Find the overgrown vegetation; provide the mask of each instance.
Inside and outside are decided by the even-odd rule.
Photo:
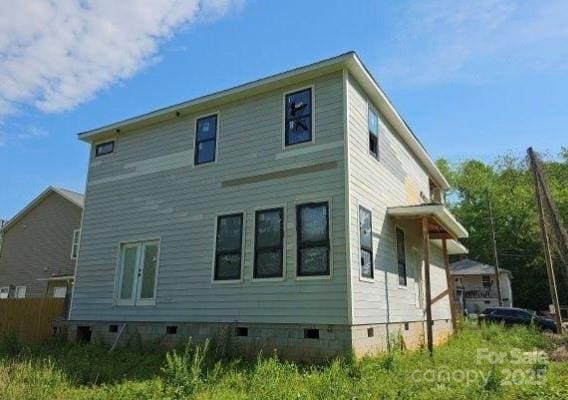
[[[500,259],[501,267],[511,270],[514,278],[513,291],[516,306],[539,310],[547,309],[550,302],[544,257],[535,204],[533,181],[525,159],[511,156],[503,156],[494,163],[489,164],[478,160],[468,160],[455,164],[451,164],[442,159],[436,162],[449,180],[453,188],[448,197],[449,204],[456,216],[469,231],[471,237],[464,241],[470,252],[469,257],[488,264],[494,264],[487,204],[487,193],[490,192],[496,224],[496,235]],[[557,158],[547,157],[543,160],[544,171],[550,186],[550,190],[564,224],[568,223],[568,148],[563,148]],[[561,304],[568,304],[568,266],[564,266],[557,257],[555,264],[558,275],[559,293]]]
[[[0,342],[0,398],[13,400],[28,399],[256,399],[477,399],[568,398],[568,362],[547,362],[541,358],[515,363],[513,349],[528,351],[539,349],[549,351],[562,344],[534,330],[523,328],[506,329],[499,326],[478,327],[470,324],[446,345],[437,349],[433,358],[423,351],[411,352],[396,351],[377,357],[355,361],[338,359],[319,366],[302,365],[279,360],[276,356],[258,358],[252,361],[227,358],[226,345],[220,342],[195,345],[191,343],[168,353],[155,346],[138,344],[109,353],[107,347],[92,345],[75,345],[59,342],[29,347],[18,344],[13,338]],[[478,359],[480,354],[506,354],[504,362],[495,364]]]

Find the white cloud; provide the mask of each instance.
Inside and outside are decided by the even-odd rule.
[[[427,0],[412,3],[402,13],[395,33],[396,39],[391,43],[390,50],[379,68],[382,76],[397,83],[428,84],[451,81],[476,81],[537,72],[554,72],[568,70],[568,5],[565,0],[529,1],[501,0],[481,0],[477,1],[461,0]]]
[[[240,6],[241,0],[91,0],[59,0],[55,1],[35,0],[26,0],[15,3],[10,1],[0,1],[0,117],[15,113],[21,105],[32,105],[45,112],[54,112],[68,110],[91,98],[100,90],[119,81],[130,77],[155,57],[161,41],[166,40],[185,26],[221,17],[235,7]]]

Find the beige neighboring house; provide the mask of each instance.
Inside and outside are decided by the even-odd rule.
[[[494,266],[481,263],[477,261],[469,259],[464,259],[451,264],[451,274],[454,281],[455,300],[460,304],[462,310],[466,310],[470,313],[478,313],[489,307],[499,307],[495,270]],[[512,277],[512,273],[506,269],[500,268],[500,282],[502,302],[504,307],[513,307],[513,296],[511,283]]]
[[[11,298],[29,298],[52,297],[64,298],[70,295],[70,290],[73,280],[79,243],[81,221],[84,195],[59,188],[49,187],[1,228],[2,244],[0,250],[0,299]]]

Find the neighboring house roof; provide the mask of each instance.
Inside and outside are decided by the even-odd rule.
[[[350,52],[308,65],[207,95],[105,126],[77,134],[79,139],[90,142],[113,136],[147,125],[178,117],[187,113],[237,100],[283,86],[284,81],[302,78],[308,79],[322,74],[346,69],[366,91],[371,99],[400,135],[403,140],[424,165],[431,176],[442,189],[449,189],[450,185],[409,126],[402,118],[384,92],[363,64],[355,52]]]
[[[464,259],[450,264],[450,271],[452,275],[495,275],[495,267],[490,265],[484,264],[480,262],[474,260],[468,259]],[[508,270],[500,267],[500,272],[506,273],[512,278],[512,273]]]
[[[8,230],[18,221],[44,200],[51,194],[55,193],[59,195],[82,209],[84,202],[84,195],[79,193],[64,189],[50,186],[46,189],[19,212],[3,226],[0,230],[0,232],[4,232]]]

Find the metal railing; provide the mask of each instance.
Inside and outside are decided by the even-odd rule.
[[[497,298],[498,294],[497,289],[493,287],[489,288],[483,287],[469,287],[467,288],[460,288],[460,290],[463,294],[463,298]]]

